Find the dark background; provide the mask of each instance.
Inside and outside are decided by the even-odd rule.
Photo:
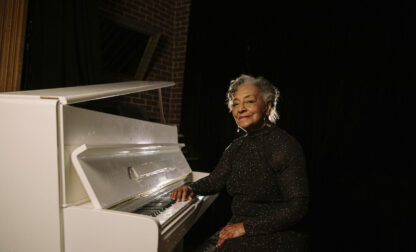
[[[235,124],[225,105],[225,94],[229,81],[242,73],[265,77],[277,85],[281,92],[278,108],[281,118],[277,124],[297,138],[305,150],[311,194],[310,211],[299,227],[310,234],[312,251],[416,251],[415,217],[413,205],[414,197],[412,193],[415,164],[413,142],[413,106],[415,42],[414,28],[411,22],[413,10],[399,1],[388,4],[380,2],[347,1],[320,5],[316,2],[306,5],[283,3],[265,4],[258,1],[246,4],[223,1],[192,1],[181,128],[187,146],[198,159],[191,162],[193,169],[208,171],[212,170],[224,149],[237,134]],[[203,224],[197,224],[194,231],[205,235],[224,224],[229,216],[227,196],[222,195]]]
[[[191,167],[196,170],[211,172],[225,148],[237,135],[236,126],[225,105],[225,94],[230,80],[237,77],[242,73],[265,77],[277,85],[281,92],[278,108],[281,118],[277,124],[297,138],[302,145],[306,156],[311,195],[310,210],[298,228],[310,234],[312,251],[416,251],[415,216],[414,197],[412,193],[415,167],[413,109],[415,56],[414,11],[404,2],[335,1],[331,3],[314,2],[307,4],[281,0],[274,4],[261,1],[249,2],[213,1],[192,1],[185,76],[181,129]],[[100,83],[99,25],[96,1],[30,1],[22,90],[96,83]],[[229,217],[229,198],[223,193],[214,205],[189,234],[185,242],[185,248],[192,248],[225,223]]]

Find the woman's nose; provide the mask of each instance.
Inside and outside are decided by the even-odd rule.
[[[238,108],[238,112],[241,113],[246,111],[246,109],[244,105],[245,104],[241,104]]]

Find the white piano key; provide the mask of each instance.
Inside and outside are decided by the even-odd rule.
[[[155,217],[162,227],[163,226],[164,226],[166,221],[167,221],[171,218],[172,218],[176,215],[177,215],[193,203],[195,201],[188,200],[187,201],[181,202],[177,202],[173,204],[168,208]]]

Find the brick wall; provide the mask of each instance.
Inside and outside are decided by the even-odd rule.
[[[125,16],[147,25],[152,26],[160,30],[162,34],[146,75],[146,80],[163,81],[172,81],[176,83],[175,87],[166,88],[162,90],[164,106],[164,113],[167,124],[175,124],[179,126],[180,121],[182,97],[187,37],[189,18],[191,0],[99,0],[101,13],[113,13]],[[139,94],[123,97],[124,102],[136,103],[145,107],[147,114],[152,121],[160,121],[160,117],[158,103],[158,91],[147,91]]]

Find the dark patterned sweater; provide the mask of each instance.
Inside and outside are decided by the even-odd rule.
[[[217,193],[225,186],[232,199],[231,207],[232,213],[231,223],[243,222],[246,233],[244,236],[225,242],[220,248],[225,251],[234,251],[238,249],[245,251],[302,251],[302,245],[297,233],[291,230],[292,226],[301,220],[307,211],[308,199],[308,187],[303,150],[297,141],[285,131],[276,126],[266,127],[234,140],[225,150],[218,164],[210,175],[190,185],[195,194],[206,195]]]

